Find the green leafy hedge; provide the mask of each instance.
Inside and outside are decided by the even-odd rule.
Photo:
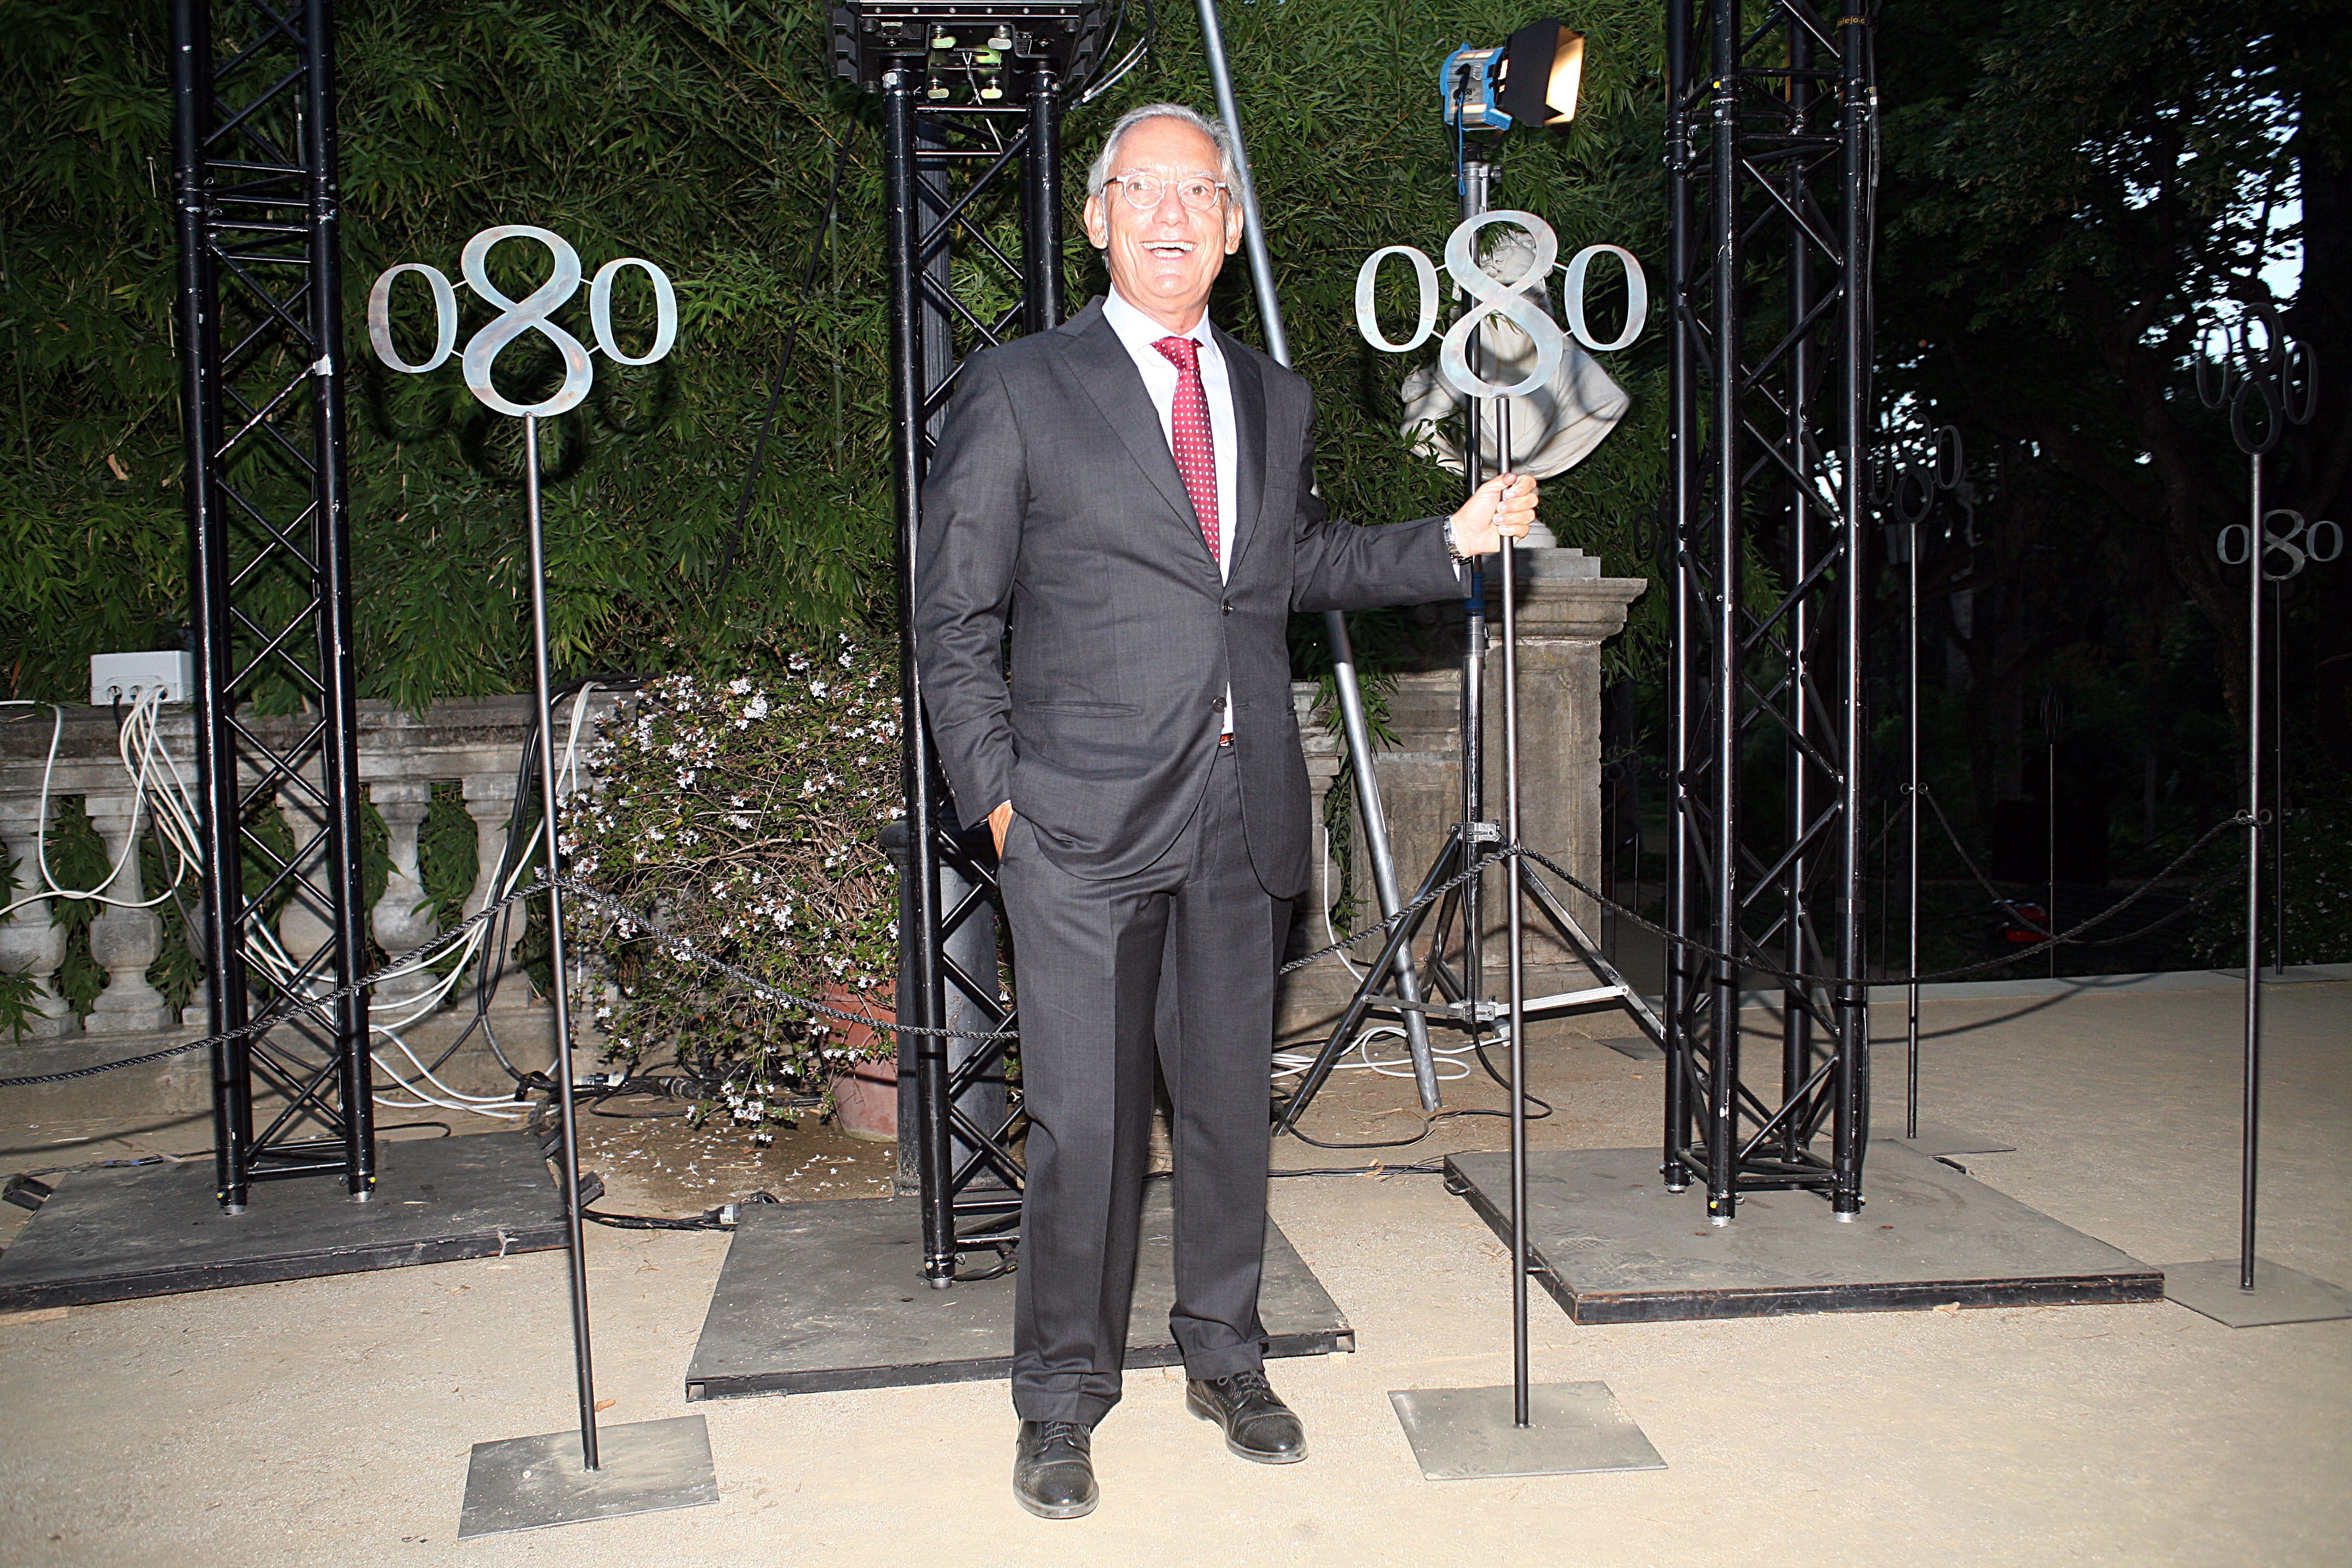
[[[773,668],[779,649],[889,610],[890,515],[875,103],[829,78],[823,6],[806,0],[592,0],[554,7],[502,0],[346,0],[338,10],[348,361],[358,369],[351,458],[363,690],[411,704],[527,685],[516,422],[474,405],[451,368],[426,378],[387,374],[359,346],[364,289],[384,266],[418,259],[452,273],[463,241],[488,225],[530,221],[566,236],[592,268],[622,253],[656,258],[677,281],[684,326],[671,358],[642,371],[600,365],[597,395],[548,432],[554,633],[566,671]],[[82,689],[89,653],[173,643],[187,606],[178,425],[165,8],[144,0],[6,1],[0,12],[10,157],[0,167],[0,308],[11,363],[0,391],[0,667],[14,695],[62,699]],[[1394,387],[1409,365],[1357,341],[1350,305],[1355,268],[1371,248],[1400,241],[1436,253],[1454,220],[1450,142],[1439,121],[1434,73],[1450,47],[1506,34],[1524,8],[1485,3],[1244,3],[1225,12],[1295,353],[1323,404],[1323,485],[1351,514],[1380,521],[1448,509],[1455,480],[1402,450]],[[1584,110],[1569,133],[1515,134],[1495,200],[1544,213],[1572,248],[1601,238],[1627,244],[1661,271],[1654,4],[1601,0],[1577,19],[1591,37]],[[1546,504],[1554,529],[1627,572],[1663,477],[1662,359],[1657,334],[1611,365],[1636,397],[1628,424]],[[1192,9],[1169,0],[1151,59],[1066,127],[1075,171],[1118,109],[1159,98],[1209,103]],[[719,572],[772,368],[795,323],[800,347],[731,580]],[[813,289],[800,288],[838,142],[850,144],[839,221],[824,237]],[[1214,308],[1236,331],[1259,337],[1244,268],[1234,266]],[[1079,300],[1101,283],[1076,222],[1073,179],[1069,274]],[[500,358],[500,377],[533,374],[522,345]],[[1636,641],[1654,634],[1658,595],[1637,605]],[[1371,658],[1411,639],[1366,627]],[[215,22],[229,41],[246,12],[224,2]],[[584,298],[557,320],[585,337]]]

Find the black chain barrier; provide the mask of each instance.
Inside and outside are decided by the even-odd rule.
[[[1019,1038],[1018,1030],[978,1031],[908,1025],[846,1010],[780,988],[658,928],[649,918],[598,888],[567,879],[544,877],[505,894],[466,921],[354,982],[323,995],[297,999],[244,1026],[140,1056],[62,1072],[0,1079],[0,1090],[66,1082],[159,1061],[261,1034],[301,1014],[327,1021],[331,1005],[436,957],[513,903],[556,888],[611,914],[624,928],[642,933],[677,958],[723,974],[761,1000],[870,1029],[928,1037],[1000,1041]],[[1514,856],[1528,859],[1559,878],[1566,885],[1643,930],[1703,959],[1758,971],[1788,985],[1841,987],[1861,984],[1895,985],[1947,982],[2007,965],[2062,945],[2105,945],[2083,942],[2079,934],[2104,923],[2135,903],[2223,832],[2251,823],[2244,812],[2216,823],[2148,881],[2107,910],[2037,944],[1970,965],[1927,974],[1869,980],[1782,970],[1752,955],[1736,955],[1675,934],[1600,892],[1538,851],[1519,845],[1497,845],[1448,881],[1422,893],[1387,918],[1280,967],[1286,975],[1373,937],[1386,937],[1423,909]],[[2187,912],[2186,908],[2165,917],[2122,941],[2134,939]]]

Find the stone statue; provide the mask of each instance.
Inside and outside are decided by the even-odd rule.
[[[1630,406],[1630,397],[1581,346],[1566,333],[1559,367],[1548,384],[1528,394],[1508,400],[1513,469],[1543,480],[1566,470],[1583,459],[1617,425]],[[1460,408],[1463,397],[1441,379],[1433,363],[1415,368],[1400,387],[1405,413],[1402,427],[1414,450],[1459,473],[1465,466],[1458,438],[1447,422]],[[1536,358],[1533,339],[1509,321],[1491,316],[1483,330],[1482,373],[1499,384],[1523,377]],[[1497,280],[1525,276],[1535,256],[1532,242],[1522,233],[1504,233],[1481,266]],[[1481,467],[1486,473],[1496,472],[1497,448],[1491,405],[1481,413]],[[1522,289],[1554,321],[1546,279],[1537,279]],[[1539,523],[1525,542],[1531,546],[1558,543]]]

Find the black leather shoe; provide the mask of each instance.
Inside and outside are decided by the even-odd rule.
[[[1022,1421],[1017,1439],[1013,1485],[1016,1500],[1030,1513],[1045,1519],[1071,1519],[1089,1514],[1097,1506],[1098,1492],[1091,1467],[1089,1426],[1076,1421]]]
[[[1281,1464],[1303,1460],[1307,1453],[1302,1423],[1272,1390],[1263,1370],[1250,1370],[1223,1379],[1188,1381],[1186,1406],[1198,1416],[1218,1423],[1225,1432],[1227,1448],[1237,1456],[1258,1463]]]

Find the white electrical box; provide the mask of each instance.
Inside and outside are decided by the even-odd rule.
[[[194,678],[192,653],[181,650],[154,651],[94,655],[91,658],[91,704],[107,707],[116,702],[130,704],[152,689],[163,688],[164,702],[192,701]]]

